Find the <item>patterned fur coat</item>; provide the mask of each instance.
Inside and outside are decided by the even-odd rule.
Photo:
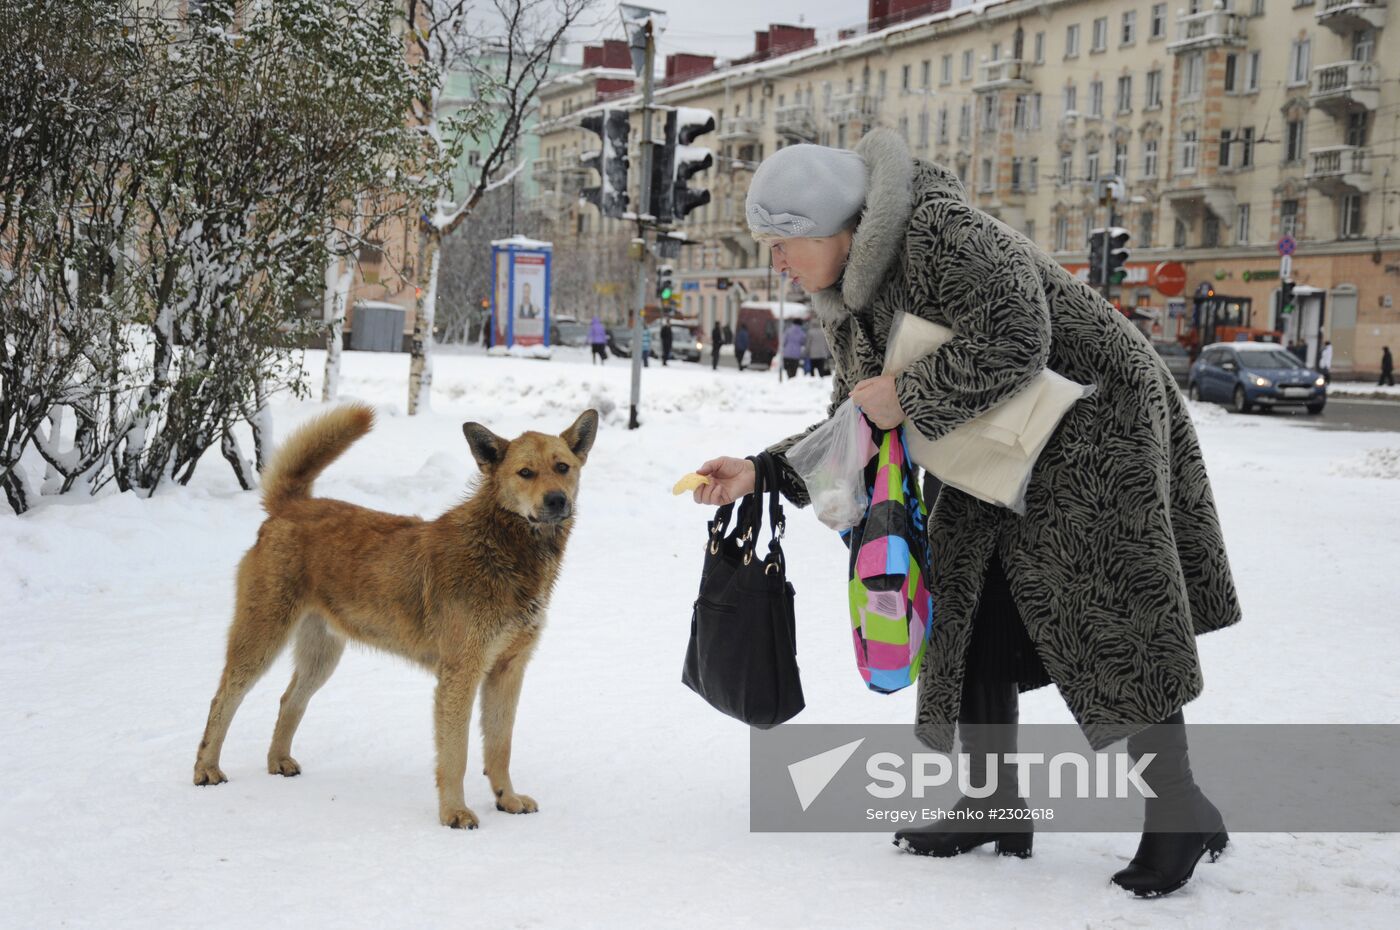
[[[924,436],[934,440],[1024,388],[1045,367],[1098,390],[1072,407],[1036,464],[1027,492],[1025,517],[944,486],[929,519],[935,622],[918,686],[917,734],[924,744],[950,752],[972,622],[991,552],[999,553],[1023,621],[1048,671],[1095,751],[1168,716],[1202,692],[1203,680],[1194,637],[1239,622],[1240,608],[1198,439],[1173,378],[1147,340],[1120,313],[1021,234],[971,205],[958,178],[939,165],[913,159],[901,137],[888,130],[876,130],[857,145],[869,172],[866,203],[841,280],[813,296],[813,309],[830,344],[836,374],[830,414],[858,381],[881,374],[887,334],[900,309],[953,329],[955,337],[897,377],[901,408]],[[801,435],[776,443],[784,494],[798,507],[809,503],[805,489],[782,455]]]

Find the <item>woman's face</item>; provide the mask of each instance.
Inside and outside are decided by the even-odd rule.
[[[772,267],[775,271],[788,273],[792,281],[811,293],[830,287],[839,278],[850,251],[852,232],[847,230],[830,237],[809,238],[795,237],[769,240]]]

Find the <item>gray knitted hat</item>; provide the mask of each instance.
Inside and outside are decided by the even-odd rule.
[[[811,144],[800,144],[783,148],[762,161],[751,182],[746,199],[746,217],[752,234],[756,236],[801,237],[822,237],[834,235],[847,227],[863,208],[866,194],[867,172],[863,157],[852,151]]]

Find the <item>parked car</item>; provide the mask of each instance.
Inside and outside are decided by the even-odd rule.
[[[1153,346],[1176,380],[1181,385],[1186,385],[1189,381],[1192,364],[1189,353],[1185,347],[1176,342],[1153,340]]]
[[[619,357],[630,358],[630,351],[633,332],[631,327],[624,325],[619,325],[607,328],[608,340],[608,349],[611,354]]]
[[[700,359],[701,351],[694,332],[690,327],[673,322],[672,327],[672,357],[681,360],[696,362]],[[661,353],[660,321],[648,325],[651,338],[651,357],[660,359]]]
[[[1288,406],[1305,406],[1309,414],[1320,414],[1326,405],[1326,382],[1321,373],[1304,365],[1292,354],[1275,343],[1239,342],[1213,344],[1204,348],[1190,372],[1187,391],[1190,399],[1231,405],[1237,412],[1246,413],[1257,407],[1264,409]]]
[[[582,347],[588,347],[589,325],[571,318],[556,318],[553,322],[551,328],[551,344],[556,345]]]

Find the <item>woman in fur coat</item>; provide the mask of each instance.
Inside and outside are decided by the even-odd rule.
[[[1139,895],[1167,894],[1184,884],[1202,855],[1217,856],[1227,842],[1222,816],[1194,783],[1187,758],[1182,707],[1204,687],[1195,637],[1240,621],[1240,610],[1213,498],[1192,422],[1172,376],[1144,336],[1100,296],[1017,231],[970,204],[960,180],[940,165],[914,159],[900,135],[875,129],[851,151],[812,145],[787,146],[764,161],[752,180],[745,209],[751,232],[770,246],[773,266],[812,294],[813,315],[829,342],[835,377],[830,413],[850,396],[881,429],[908,421],[932,441],[1013,396],[1046,368],[1098,390],[1071,407],[1034,466],[1022,516],[945,486],[929,501],[935,622],[918,684],[916,734],[935,751],[951,752],[955,722],[978,785],[986,778],[984,754],[1014,752],[1018,693],[1054,682],[1095,752],[1125,737],[1133,760],[1156,753],[1144,776],[1158,797],[1149,799],[1138,854],[1112,880]],[[1030,855],[1030,832],[968,832],[965,823],[936,822],[929,828],[901,831],[895,841],[909,852],[948,857],[991,842],[1004,854]],[[897,376],[882,375],[887,336],[899,310],[952,329],[953,338]],[[752,491],[752,465],[742,458],[721,457],[700,468],[716,480],[694,495],[703,504],[724,504]],[[807,491],[782,454],[806,433],[775,443],[784,495],[799,507],[808,503]],[[999,764],[997,793],[982,801],[964,797],[959,806],[1025,805],[1015,794],[1014,767]]]

